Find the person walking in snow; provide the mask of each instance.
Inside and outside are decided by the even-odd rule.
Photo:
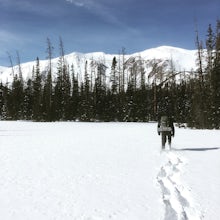
[[[158,126],[157,131],[158,129],[158,135],[162,134],[161,135],[162,143],[162,149],[165,149],[165,145],[168,138],[168,142],[170,149],[171,147],[171,140],[173,136],[174,138],[175,131],[173,123],[172,118],[167,116],[161,116],[159,120],[158,121]]]

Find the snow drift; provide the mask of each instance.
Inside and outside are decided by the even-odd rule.
[[[51,219],[64,220],[105,220],[109,219],[120,220],[160,219],[173,220],[202,219],[206,220],[219,218],[220,190],[220,131],[214,130],[196,130],[176,128],[176,133],[172,146],[172,151],[161,151],[161,140],[156,131],[157,123],[85,123],[67,122],[45,123],[21,122],[8,122],[0,121],[0,142],[0,218],[6,220],[12,219],[21,220],[47,220]]]

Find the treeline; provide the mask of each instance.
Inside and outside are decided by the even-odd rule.
[[[217,20],[216,24],[215,29],[213,29],[211,23],[208,27],[205,43],[199,40],[198,31],[196,37],[196,43],[198,52],[197,65],[198,66],[197,73],[197,77],[194,81],[192,97],[191,115],[191,119],[189,122],[189,126],[193,127],[204,128],[213,128],[220,129],[220,20]]]
[[[22,120],[45,121],[127,121],[144,122],[153,120],[157,120],[158,116],[162,114],[168,114],[173,116],[175,121],[181,123],[187,123],[189,127],[204,128],[220,128],[220,23],[218,20],[214,32],[211,25],[209,25],[205,45],[200,41],[197,32],[196,43],[198,51],[198,66],[197,70],[189,74],[176,72],[172,67],[167,74],[159,61],[151,63],[152,67],[151,73],[147,75],[145,71],[146,62],[140,58],[125,59],[123,49],[120,58],[113,57],[111,68],[110,78],[107,81],[106,66],[101,62],[96,62],[92,63],[86,60],[83,76],[79,77],[79,74],[75,72],[74,66],[67,63],[64,56],[64,49],[62,40],[60,37],[60,57],[57,64],[56,77],[53,77],[52,68],[52,54],[53,48],[49,39],[47,39],[48,70],[42,74],[38,57],[32,72],[32,77],[26,81],[23,80],[22,71],[19,64],[19,73],[15,74],[12,67],[13,81],[11,85],[0,85],[0,116],[2,120]],[[93,69],[87,68],[93,64]],[[90,73],[94,70],[95,74]]]

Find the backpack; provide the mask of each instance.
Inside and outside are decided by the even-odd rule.
[[[168,117],[166,116],[162,116],[161,119],[161,127],[169,127]]]
[[[159,129],[158,127],[158,132],[169,131],[169,132],[173,130],[172,129],[169,124],[169,120],[167,116],[161,116],[160,125]]]

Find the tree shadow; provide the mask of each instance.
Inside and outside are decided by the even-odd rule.
[[[219,150],[220,148],[220,147],[213,147],[211,148],[179,148],[181,149],[172,148],[173,150],[178,151],[206,151],[215,150]]]

